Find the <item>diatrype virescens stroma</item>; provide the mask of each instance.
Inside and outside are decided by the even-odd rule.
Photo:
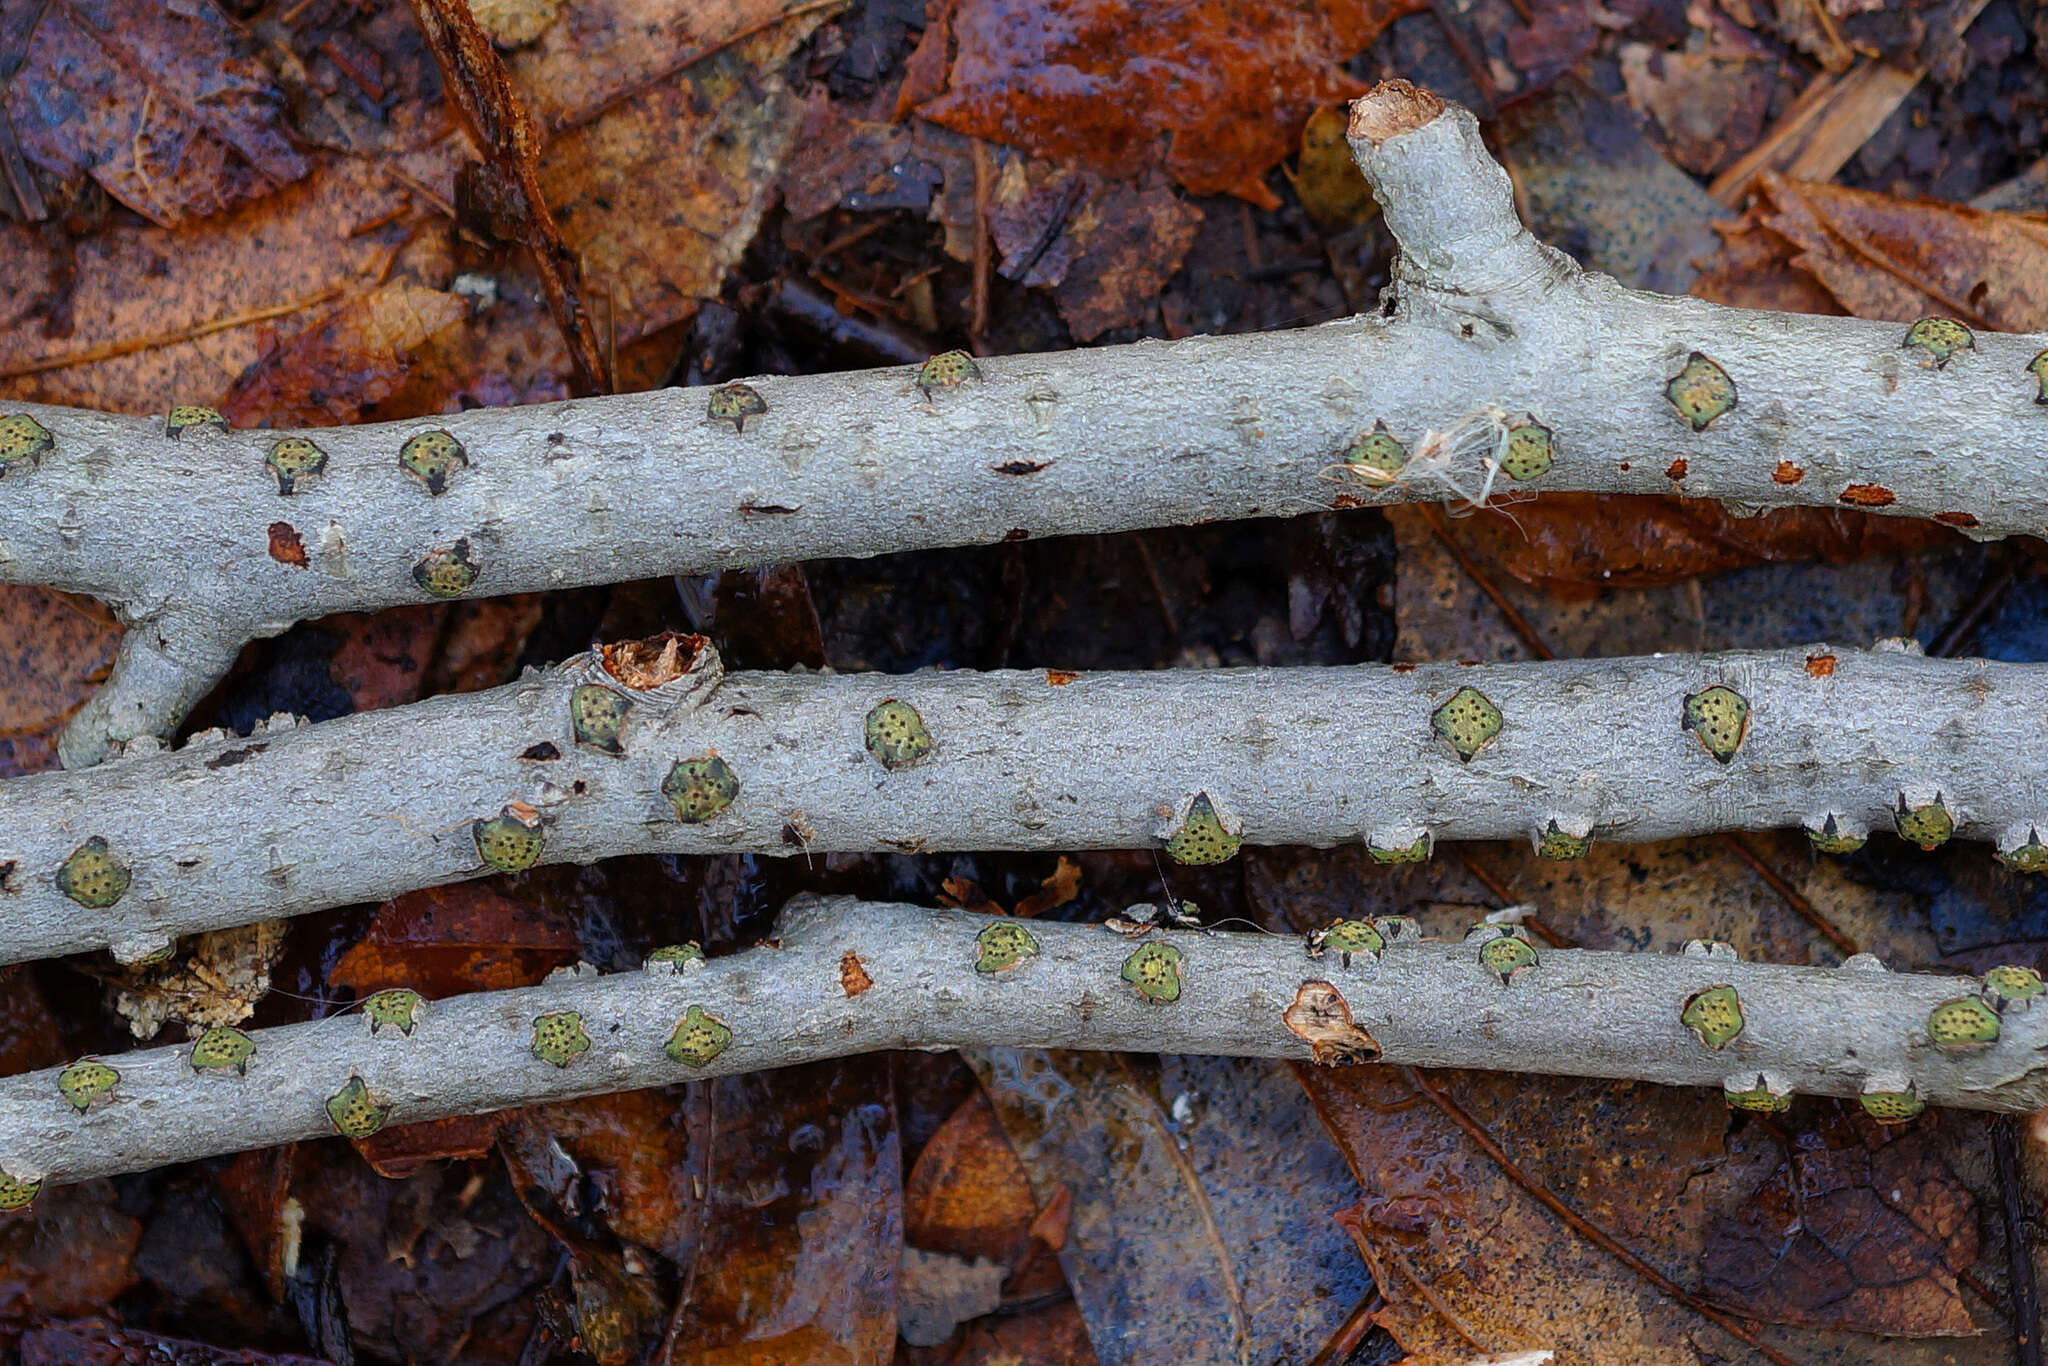
[[[743,434],[747,417],[763,415],[769,410],[764,398],[750,385],[736,381],[721,386],[713,390],[707,402],[707,416],[709,420],[729,423],[736,433]]]
[[[1409,843],[1384,845],[1369,841],[1366,852],[1375,863],[1388,865],[1406,863],[1424,863],[1428,861],[1433,849],[1433,838],[1426,832]]]
[[[1240,835],[1231,829],[1207,793],[1199,793],[1191,801],[1185,816],[1165,840],[1165,853],[1176,862],[1190,867],[1223,863],[1237,854],[1242,844]]]
[[[60,892],[79,905],[92,909],[109,909],[120,900],[131,884],[131,871],[112,854],[108,840],[94,835],[73,851],[57,871],[55,882]]]
[[[1705,431],[1714,421],[1737,407],[1737,389],[1732,379],[1721,365],[1702,353],[1695,351],[1690,354],[1686,363],[1665,385],[1665,396],[1672,407],[1694,432]]]
[[[1500,460],[1500,469],[1511,479],[1522,482],[1533,481],[1548,473],[1553,465],[1553,435],[1549,428],[1531,418],[1525,418],[1522,422],[1509,428]]]
[[[693,942],[660,946],[650,951],[643,966],[665,969],[673,973],[680,973],[687,970],[694,964],[700,965],[706,961],[706,955],[699,945]]]
[[[1313,959],[1319,959],[1327,953],[1335,952],[1346,969],[1350,968],[1354,956],[1375,962],[1387,944],[1385,938],[1369,919],[1338,919],[1326,928],[1310,932],[1307,938],[1307,954]]]
[[[2039,873],[2048,872],[2048,843],[2044,843],[2037,829],[2030,829],[2028,840],[2009,850],[2000,850],[1995,853],[1999,861],[2016,872],[2027,873]]]
[[[1791,1093],[1775,1089],[1765,1077],[1759,1075],[1744,1081],[1731,1080],[1724,1082],[1724,1100],[1729,1108],[1758,1113],[1781,1113],[1790,1108],[1792,1098]]]
[[[1750,704],[1743,695],[1724,685],[1714,685],[1685,698],[1683,726],[1693,733],[1708,753],[1723,764],[1731,762],[1746,738],[1750,720]]]
[[[1460,688],[1431,714],[1432,727],[1452,748],[1462,761],[1469,762],[1498,736],[1504,724],[1503,712],[1477,688],[1467,687]]]
[[[1742,1032],[1746,1023],[1737,990],[1732,985],[1719,985],[1702,990],[1686,1000],[1680,1014],[1680,1020],[1706,1047],[1717,1050],[1722,1049]]]
[[[1141,945],[1127,957],[1120,974],[1143,999],[1154,1004],[1170,1004],[1178,1000],[1182,991],[1181,969],[1183,958],[1178,949],[1166,943],[1153,941]]]
[[[1503,934],[1488,940],[1480,946],[1479,961],[1505,986],[1511,985],[1517,977],[1537,967],[1539,961],[1536,949],[1525,940],[1513,934]]]
[[[250,1061],[258,1049],[255,1040],[245,1032],[231,1026],[218,1025],[206,1029],[194,1044],[189,1059],[190,1065],[195,1072],[232,1072],[245,1075]]]
[[[1899,836],[1925,850],[1933,850],[1952,837],[1955,830],[1955,823],[1940,794],[1936,794],[1932,801],[1915,806],[1908,806],[1908,799],[1902,796],[1893,809],[1895,825]]]
[[[429,494],[438,496],[445,491],[454,475],[469,464],[466,448],[458,439],[445,430],[433,430],[416,434],[405,441],[400,448],[398,462],[403,470],[424,484]]]
[[[1861,1106],[1871,1118],[1882,1124],[1895,1124],[1907,1122],[1923,1112],[1927,1106],[1910,1088],[1903,1090],[1882,1089],[1861,1091],[1859,1098]]]
[[[20,1180],[0,1171],[0,1211],[11,1211],[25,1208],[31,1204],[41,1189],[42,1182],[38,1180],[30,1181]]]
[[[2001,1013],[2014,1009],[2025,1010],[2047,990],[2040,974],[2034,968],[2018,965],[1997,965],[1983,973],[1981,991],[1986,1002]]]
[[[58,1076],[57,1085],[61,1094],[80,1114],[85,1113],[93,1104],[110,1096],[119,1080],[119,1072],[114,1068],[96,1060],[84,1059],[67,1066]]]
[[[535,1057],[558,1068],[566,1068],[579,1056],[589,1051],[592,1046],[579,1012],[558,1011],[544,1014],[534,1019],[531,1044],[531,1051]]]
[[[419,993],[406,988],[390,988],[374,993],[363,1001],[363,1012],[370,1025],[372,1037],[391,1031],[403,1036],[411,1036],[418,1023],[424,1002]]]
[[[732,1032],[722,1021],[706,1012],[701,1006],[692,1004],[674,1028],[664,1047],[664,1052],[671,1060],[692,1067],[704,1067],[725,1050],[732,1038]]]
[[[326,452],[310,438],[299,436],[287,436],[273,442],[266,456],[266,463],[275,478],[279,494],[290,496],[299,491],[299,485],[323,472],[328,460]]]
[[[1404,444],[1391,433],[1383,421],[1378,421],[1370,431],[1360,435],[1343,451],[1342,462],[1347,468],[1369,484],[1382,485],[1394,482],[1409,461],[1409,453]]]
[[[978,379],[982,376],[978,365],[966,351],[952,350],[931,357],[920,368],[915,382],[928,402],[932,399],[933,391],[956,388],[971,378]]]
[[[1535,852],[1540,857],[1553,860],[1568,861],[1584,858],[1590,850],[1591,834],[1578,834],[1566,829],[1556,819],[1550,819],[1535,841]]]
[[[480,572],[480,564],[472,556],[469,538],[461,538],[449,547],[428,552],[417,561],[412,570],[413,580],[424,591],[435,598],[454,598],[466,593],[475,583]]]
[[[325,1108],[333,1127],[338,1134],[351,1139],[367,1138],[384,1127],[392,1110],[390,1105],[376,1103],[362,1077],[352,1074],[342,1088],[327,1099]]]
[[[1962,351],[1974,349],[1974,336],[1966,325],[1949,318],[1929,317],[1917,321],[1908,329],[1900,348],[1920,350],[1928,358],[1922,362],[1932,368],[1944,368],[1954,356]]]
[[[177,405],[170,408],[166,418],[165,435],[179,441],[190,435],[207,432],[226,432],[230,427],[224,416],[213,408],[197,405]]]
[[[474,822],[472,829],[473,839],[479,856],[485,865],[498,872],[511,873],[524,871],[538,864],[544,851],[545,839],[539,814],[523,804],[508,805],[496,818]]]
[[[1966,1050],[1984,1047],[1996,1042],[2001,1031],[1998,1014],[1977,995],[1948,1001],[1936,1006],[1929,1014],[1926,1027],[1930,1039],[1937,1047],[1954,1050]]]
[[[33,418],[25,414],[12,414],[0,418],[0,476],[18,466],[26,468],[54,447],[53,435]]]
[[[864,729],[866,749],[886,768],[892,770],[917,762],[932,751],[933,741],[918,710],[907,702],[892,698],[878,704],[867,713]]]
[[[1835,855],[1851,854],[1863,848],[1868,838],[1849,827],[1835,815],[1829,813],[1817,824],[1809,823],[1805,828],[1812,847],[1819,853]]]
[[[672,765],[662,784],[662,792],[670,803],[676,819],[681,823],[694,824],[707,822],[730,806],[739,791],[739,780],[727,764],[714,751],[704,755],[682,760]]]
[[[974,967],[978,974],[991,975],[1005,972],[1040,954],[1040,948],[1035,938],[1023,924],[1013,920],[1003,920],[986,925],[977,936],[978,956]]]
[[[577,744],[614,757],[623,755],[622,732],[632,709],[631,701],[613,689],[595,684],[577,686],[571,693],[570,710],[573,733]]]

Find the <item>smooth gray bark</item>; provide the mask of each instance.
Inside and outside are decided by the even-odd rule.
[[[1203,795],[1217,817],[1205,850],[1227,857],[1229,837],[1260,845],[1368,845],[1425,857],[1428,840],[1521,839],[1566,855],[1583,836],[1623,842],[1803,825],[1848,837],[1892,827],[1903,811],[1945,815],[1958,835],[1992,841],[2017,863],[2048,858],[2048,768],[2029,761],[2048,713],[2048,667],[1827,648],[1571,661],[1075,674],[1029,671],[838,675],[721,672],[707,644],[692,671],[652,689],[629,688],[591,654],[501,688],[238,738],[218,736],[81,771],[40,773],[0,783],[0,962],[112,947],[121,958],[142,956],[185,934],[385,897],[487,873],[478,824],[506,818],[538,832],[536,861],[585,863],[633,853],[1059,850],[1161,847]],[[729,804],[689,823],[664,788],[678,766],[715,757],[737,786]],[[867,746],[870,716],[888,701],[915,708],[930,751],[891,770]],[[1748,703],[1747,724],[1725,762],[1688,725],[1688,699],[1718,689]],[[632,704],[613,753],[578,742],[571,698],[593,682]],[[1498,733],[1466,759],[1437,725],[1445,704],[1475,693],[1499,711]],[[80,868],[112,878],[126,876],[117,901],[66,893]]]
[[[710,391],[681,389],[309,432],[328,458],[285,495],[265,456],[280,434],[189,428],[174,441],[162,421],[15,404],[51,434],[52,448],[0,477],[0,578],[97,594],[135,626],[104,692],[76,718],[62,746],[68,766],[97,763],[112,742],[168,731],[248,640],[310,617],[430,600],[414,573],[427,557],[466,546],[471,595],[494,595],[788,561],[1305,512],[1336,506],[1503,497],[1544,490],[1694,494],[1741,507],[1853,506],[1944,521],[1978,535],[2041,534],[2048,524],[2040,451],[2048,420],[2030,364],[2048,338],[1983,335],[1939,364],[1897,324],[1743,311],[1628,290],[1533,241],[1515,218],[1507,177],[1486,153],[1471,115],[1392,84],[1360,103],[1352,142],[1403,250],[1386,312],[1301,330],[980,360],[978,378],[926,391],[913,368],[749,380],[766,407],[742,427],[710,416]],[[1696,352],[1718,365],[1734,387],[1736,405],[1696,430],[1665,393]],[[468,454],[438,495],[398,462],[405,441],[449,432]],[[1346,451],[1380,425],[1410,453],[1398,473],[1344,466]],[[1548,469],[1506,460],[1508,431],[1533,424],[1549,431]]]
[[[1311,957],[1298,936],[1179,932],[1132,939],[1102,928],[834,899],[801,899],[785,910],[776,941],[678,972],[661,965],[611,976],[565,974],[541,986],[424,1002],[410,1035],[353,1012],[316,1022],[254,1031],[245,1070],[194,1071],[189,1044],[104,1057],[119,1079],[81,1115],[59,1090],[57,1068],[0,1079],[0,1168],[15,1180],[65,1182],[334,1133],[326,1103],[356,1079],[393,1125],[893,1048],[1050,1047],[1311,1059],[1310,1038],[1350,1042],[1352,1059],[1369,1055],[1361,1029],[1392,1063],[1506,1070],[1843,1097],[1879,1090],[1936,1105],[2027,1112],[2048,1103],[2048,1009],[2004,1008],[1997,1040],[1968,1050],[1936,1047],[1927,1020],[1937,1005],[1977,995],[1977,979],[1887,973],[1865,957],[1831,969],[1737,962],[1722,946],[1673,955],[1550,950],[1506,984],[1480,960],[1481,943],[1423,940],[1389,922],[1382,954]],[[1692,995],[1719,986],[1738,993],[1744,1028],[1713,1049],[1679,1018]],[[560,1066],[535,1055],[536,1019],[571,1011],[588,1046]],[[1024,929],[1038,953],[991,973],[978,935],[993,923]],[[1141,996],[1126,965],[1137,954],[1177,956],[1174,1000]],[[686,1019],[700,1048],[727,1037],[699,1066],[674,1060],[664,1049]]]

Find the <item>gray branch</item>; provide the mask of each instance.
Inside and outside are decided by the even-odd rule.
[[[1627,290],[1535,242],[1515,218],[1507,175],[1487,155],[1472,116],[1396,81],[1356,105],[1352,144],[1403,250],[1387,312],[1296,331],[1117,347],[821,376],[752,378],[742,390],[680,389],[302,433],[224,432],[186,412],[176,439],[163,421],[28,405],[0,409],[0,578],[92,593],[115,605],[132,630],[103,695],[76,718],[62,749],[69,766],[94,763],[120,740],[167,732],[246,641],[311,617],[429,600],[436,594],[496,595],[787,561],[1262,516],[1399,501],[1498,500],[1544,489],[1703,496],[1741,507],[1848,506],[1939,520],[1981,536],[2042,533],[2048,522],[2039,452],[2048,423],[2037,359],[2048,339],[1739,310]]]
[[[1409,921],[1345,922],[1327,938],[1175,931],[1130,938],[1105,928],[849,901],[800,899],[786,910],[775,941],[707,962],[664,962],[606,977],[584,968],[535,987],[422,1002],[407,992],[381,993],[350,1014],[247,1033],[215,1031],[193,1044],[148,1049],[0,1080],[0,1166],[14,1182],[64,1182],[332,1134],[677,1082],[884,1049],[992,1046],[1127,1050],[1506,1070],[1721,1087],[1744,1108],[1781,1108],[1794,1094],[1860,1097],[1880,1118],[1907,1118],[1925,1104],[2026,1112],[2048,1103],[2048,1009],[2026,1010],[2041,981],[2028,973],[1979,979],[1888,973],[1865,955],[1832,969],[1738,962],[1725,946],[1691,945],[1683,956],[1539,949],[1490,927],[1461,942],[1421,940]]]
[[[1588,840],[1649,841],[1731,830],[1805,826],[1823,848],[1840,853],[1880,829],[1932,846],[1954,835],[1992,841],[2016,868],[2048,868],[2048,769],[2027,762],[2048,711],[2048,666],[1931,659],[1902,650],[1811,649],[1599,660],[1120,673],[724,674],[702,638],[670,636],[589,655],[490,692],[448,696],[324,723],[199,738],[177,752],[133,753],[95,769],[29,775],[0,785],[0,962],[110,948],[123,959],[155,953],[175,936],[322,909],[543,862],[587,863],[633,853],[1065,850],[1159,847],[1185,863],[1221,861],[1240,846],[1366,844],[1384,861],[1427,858],[1434,840],[1526,839],[1554,858],[1582,855]]]

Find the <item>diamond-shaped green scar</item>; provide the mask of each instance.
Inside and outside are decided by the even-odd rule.
[[[692,1067],[704,1067],[725,1050],[732,1038],[732,1032],[722,1021],[704,1011],[701,1006],[691,1004],[682,1020],[678,1022],[664,1047],[664,1052],[671,1060]]]
[[[1386,946],[1386,939],[1370,920],[1361,919],[1341,919],[1322,929],[1310,932],[1307,938],[1307,954],[1313,959],[1319,959],[1329,952],[1337,953],[1343,966],[1349,969],[1354,955],[1375,962]]]
[[[1759,1113],[1778,1113],[1790,1109],[1792,1097],[1790,1093],[1774,1090],[1768,1080],[1761,1075],[1756,1075],[1752,1087],[1742,1088],[1724,1081],[1724,1100],[1730,1108]]]
[[[572,727],[577,744],[611,756],[622,756],[625,752],[621,739],[624,725],[632,709],[631,701],[611,688],[586,683],[573,690],[570,701]]]
[[[929,754],[933,747],[933,741],[919,713],[911,704],[894,698],[884,700],[867,713],[865,721],[865,742],[867,750],[886,768],[892,770],[914,763]]]
[[[1956,824],[1938,793],[1930,803],[1908,808],[1906,797],[1902,796],[1893,811],[1895,826],[1901,838],[1918,845],[1922,850],[1934,850],[1953,836]]]
[[[1665,396],[1680,417],[1696,432],[1703,431],[1713,422],[1737,406],[1737,391],[1733,380],[1720,365],[1702,353],[1695,351],[1689,355],[1686,365],[1666,383]]]
[[[1519,936],[1505,934],[1487,941],[1481,946],[1479,956],[1481,963],[1496,976],[1503,986],[1511,985],[1516,977],[1538,966],[1538,956],[1533,946]]]
[[[1978,995],[1943,1002],[1930,1012],[1927,1023],[1928,1036],[1936,1046],[1945,1049],[1972,1049],[1996,1042],[2000,1030],[1999,1017]]]
[[[1823,854],[1842,855],[1853,853],[1863,848],[1867,841],[1866,837],[1850,830],[1843,825],[1834,814],[1828,814],[1818,826],[1808,825],[1806,829],[1809,840],[1816,851]]]
[[[60,1092],[79,1113],[85,1113],[95,1103],[109,1096],[119,1080],[119,1073],[115,1068],[98,1061],[89,1059],[75,1062],[63,1070],[57,1078],[57,1085]]]
[[[2039,973],[2033,968],[2015,965],[1999,965],[1987,970],[1982,977],[1982,994],[1988,1004],[2001,1013],[2014,1009],[2025,1010],[2047,990]]]
[[[444,430],[433,430],[416,434],[405,441],[399,451],[398,462],[407,473],[423,481],[430,495],[441,495],[457,472],[469,465],[466,449],[454,435]]]
[[[1185,817],[1165,840],[1165,853],[1176,862],[1188,866],[1201,866],[1222,863],[1236,855],[1242,844],[1240,833],[1230,830],[1207,793],[1198,793],[1191,802]]]
[[[93,836],[75,850],[58,870],[55,880],[59,891],[78,904],[93,909],[108,909],[119,901],[131,885],[131,875],[128,869],[111,854],[108,842],[103,837]]]
[[[323,472],[328,459],[326,452],[309,438],[298,436],[279,438],[269,448],[266,461],[276,480],[279,493],[288,496],[295,493],[299,484]]]
[[[2028,841],[2010,850],[1999,850],[1995,855],[2000,862],[2017,872],[2026,873],[2039,873],[2048,872],[2048,844],[2044,844],[2038,830],[2030,828]]]
[[[194,1045],[190,1057],[190,1064],[195,1072],[234,1070],[238,1075],[246,1075],[249,1061],[258,1049],[254,1039],[242,1030],[230,1026],[219,1025],[207,1028]]]
[[[1025,926],[1013,920],[1001,920],[985,926],[976,937],[979,952],[975,966],[976,972],[983,975],[993,975],[1004,972],[1039,954],[1041,950],[1037,942]]]
[[[29,1181],[19,1180],[0,1171],[0,1211],[15,1211],[29,1206],[39,1192],[42,1184],[41,1180]]]
[[[558,1068],[567,1068],[575,1058],[589,1051],[592,1046],[579,1013],[570,1011],[545,1013],[534,1020],[531,1050],[535,1057]]]
[[[473,839],[480,858],[489,867],[499,872],[512,873],[527,870],[539,862],[544,851],[545,841],[538,815],[529,807],[507,806],[499,816],[472,823]]]
[[[172,439],[182,440],[187,434],[210,431],[223,433],[229,430],[229,425],[224,416],[213,408],[197,405],[177,405],[170,409],[166,417],[165,434]]]
[[[679,761],[673,765],[662,783],[662,792],[670,802],[677,820],[689,824],[704,823],[728,808],[736,797],[739,787],[736,775],[714,751],[705,755]]]
[[[1742,1032],[1745,1022],[1738,993],[1732,985],[1718,985],[1694,994],[1683,1005],[1679,1020],[1708,1048],[1718,1050],[1724,1047]]]
[[[702,964],[707,956],[698,944],[690,942],[657,947],[648,954],[643,966],[664,968],[673,973],[683,972],[690,963]]]
[[[1182,990],[1180,970],[1183,959],[1180,950],[1166,943],[1155,941],[1142,944],[1126,959],[1121,971],[1122,978],[1131,984],[1141,997],[1154,1004],[1169,1004],[1178,1000]]]
[[[1549,472],[1553,465],[1553,442],[1551,429],[1526,417],[1523,422],[1508,429],[1505,448],[1500,458],[1500,469],[1515,481],[1532,481]]]
[[[1693,732],[1705,749],[1723,764],[1731,762],[1746,738],[1750,714],[1750,704],[1743,695],[1724,685],[1715,685],[1685,698],[1683,727]]]
[[[1432,713],[1431,721],[1434,731],[1451,745],[1462,761],[1468,762],[1496,738],[1503,727],[1504,718],[1499,708],[1477,689],[1468,686],[1460,688]]]
[[[325,1107],[331,1123],[337,1133],[351,1139],[364,1139],[376,1133],[385,1126],[392,1109],[389,1104],[378,1104],[372,1097],[366,1084],[359,1076],[352,1074],[346,1084],[326,1101]]]
[[[33,418],[25,414],[14,414],[0,418],[0,476],[18,464],[32,463],[51,450],[55,442],[52,434]]]
[[[931,357],[920,368],[915,383],[929,403],[934,389],[950,389],[958,387],[970,378],[981,379],[981,374],[975,360],[964,350],[951,350]]]
[[[1942,368],[1957,354],[1966,349],[1974,349],[1974,338],[1970,329],[1962,323],[1947,318],[1929,317],[1917,321],[1909,328],[1901,345],[1901,349],[1920,349],[1931,359],[1926,363],[1932,368]]]
[[[1372,430],[1359,436],[1344,451],[1342,461],[1350,470],[1368,483],[1391,484],[1409,461],[1409,453],[1404,444],[1391,433],[1383,421],[1376,421]]]
[[[749,417],[765,414],[769,409],[763,397],[752,386],[739,382],[731,382],[713,390],[707,402],[707,416],[710,420],[729,422],[736,433],[743,434],[745,420]]]
[[[480,572],[480,566],[471,556],[470,541],[463,537],[449,548],[428,552],[413,566],[412,577],[422,590],[436,598],[452,598],[460,596],[473,586]]]
[[[417,992],[402,987],[377,991],[363,1001],[363,1011],[370,1024],[370,1031],[373,1037],[392,1029],[402,1036],[411,1036],[419,1021],[423,1000]]]
[[[1893,1090],[1866,1090],[1858,1096],[1863,1108],[1871,1118],[1882,1124],[1896,1124],[1908,1121],[1922,1113],[1927,1106],[1909,1089],[1903,1091]]]

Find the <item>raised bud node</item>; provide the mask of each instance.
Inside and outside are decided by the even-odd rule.
[[[200,1073],[233,1071],[238,1075],[246,1075],[248,1065],[257,1050],[255,1040],[245,1032],[231,1026],[217,1025],[207,1029],[194,1044],[189,1061],[193,1070]]]
[[[1666,383],[1665,392],[1667,400],[1678,415],[1695,432],[1705,431],[1714,421],[1736,408],[1738,396],[1735,383],[1722,366],[1700,351],[1691,352],[1684,367]]]
[[[1179,949],[1163,942],[1153,941],[1141,945],[1128,956],[1121,970],[1122,979],[1131,984],[1141,998],[1153,1004],[1170,1004],[1179,1000],[1183,986],[1181,972],[1183,957]]]
[[[1696,993],[1686,1000],[1681,1010],[1680,1021],[1707,1047],[1718,1051],[1740,1035],[1746,1024],[1738,992],[1733,986],[1724,984],[1711,987]]]
[[[1810,842],[1818,853],[1833,855],[1847,855],[1862,849],[1867,842],[1866,834],[1834,814],[1828,814],[1816,821],[1810,819],[1804,827]]]
[[[1242,846],[1241,828],[1218,808],[1207,793],[1195,794],[1177,825],[1166,836],[1164,846],[1166,854],[1176,862],[1188,866],[1202,866],[1222,863],[1235,856]]]
[[[472,829],[474,842],[479,856],[486,866],[501,873],[522,872],[535,866],[542,859],[545,843],[541,819],[532,807],[517,802],[507,805],[498,817],[474,822]]]
[[[1012,920],[1000,920],[985,926],[977,936],[978,954],[974,970],[981,975],[994,975],[1006,972],[1039,955],[1041,951],[1036,939],[1023,924]]]
[[[709,1014],[700,1005],[691,1005],[675,1027],[664,1047],[664,1052],[671,1060],[688,1066],[700,1068],[706,1066],[726,1049],[732,1038],[732,1032],[721,1020]]]
[[[765,414],[769,410],[766,401],[752,386],[741,382],[732,382],[714,389],[707,402],[707,418],[712,421],[729,423],[735,432],[743,434],[746,418]]]
[[[1495,740],[1503,728],[1504,720],[1501,710],[1478,689],[1467,686],[1460,688],[1432,713],[1431,722],[1436,733],[1449,744],[1462,762],[1468,762]]]
[[[541,1014],[533,1022],[530,1050],[534,1057],[559,1069],[566,1068],[578,1057],[588,1052],[592,1046],[580,1014],[572,1011],[558,1011]]]
[[[131,885],[130,870],[112,854],[108,843],[103,837],[93,836],[73,851],[57,872],[55,881],[60,893],[80,905],[92,909],[106,909],[119,902]]]
[[[290,436],[273,441],[266,456],[266,464],[275,477],[279,493],[286,496],[295,494],[301,484],[321,474],[325,469],[328,457],[325,451],[308,437]]]
[[[706,823],[728,808],[735,799],[739,790],[739,780],[727,764],[713,751],[701,756],[680,760],[672,766],[662,784],[662,792],[670,803],[676,819],[685,824]]]
[[[119,1080],[119,1072],[113,1067],[96,1060],[87,1059],[75,1062],[64,1069],[57,1078],[57,1086],[61,1094],[82,1115],[95,1104],[111,1096]]]
[[[1753,1073],[1724,1080],[1723,1087],[1724,1100],[1731,1109],[1760,1113],[1780,1113],[1790,1109],[1792,1098],[1790,1090],[1774,1078],[1762,1073]]]
[[[2027,840],[2011,848],[1998,850],[1996,856],[2001,863],[2017,872],[2026,873],[2039,873],[2048,872],[2048,845],[2042,841],[2038,828],[2029,828]]]
[[[1723,764],[1731,762],[1746,738],[1750,716],[1750,703],[1742,694],[1724,685],[1715,685],[1685,698],[1683,727],[1692,732],[1710,755]]]
[[[384,1127],[392,1110],[392,1106],[376,1103],[361,1076],[352,1074],[346,1084],[326,1101],[325,1108],[331,1124],[339,1135],[356,1140],[368,1138]]]
[[[866,714],[864,730],[866,748],[871,755],[887,769],[894,770],[917,762],[932,753],[933,741],[918,711],[910,703],[891,698],[879,703]]]
[[[405,441],[399,450],[398,461],[402,469],[424,483],[429,494],[437,496],[444,492],[457,472],[469,465],[466,449],[454,435],[444,430],[434,430],[416,434]]]
[[[423,999],[417,992],[403,988],[391,988],[374,993],[363,1001],[363,1012],[370,1024],[370,1032],[373,1037],[389,1032],[408,1037],[413,1034],[423,1011]]]
[[[973,357],[963,350],[951,350],[931,357],[920,368],[915,383],[929,403],[935,390],[949,390],[959,387],[970,379],[980,380],[981,373]]]
[[[1929,368],[1945,368],[1952,358],[1963,351],[1975,349],[1974,336],[1969,327],[1952,319],[1929,316],[1912,324],[1901,343],[1901,349],[1917,350],[1923,353],[1922,365]]]
[[[1373,861],[1380,864],[1424,863],[1430,859],[1433,851],[1433,838],[1426,832],[1408,842],[1384,844],[1374,841],[1368,842],[1367,851]]]
[[[195,405],[178,405],[171,408],[166,416],[165,435],[173,440],[181,440],[189,436],[213,432],[224,433],[229,430],[229,424],[223,415],[210,407]]]
[[[17,467],[29,468],[54,447],[54,436],[32,417],[25,414],[12,414],[0,418],[0,477]]]

